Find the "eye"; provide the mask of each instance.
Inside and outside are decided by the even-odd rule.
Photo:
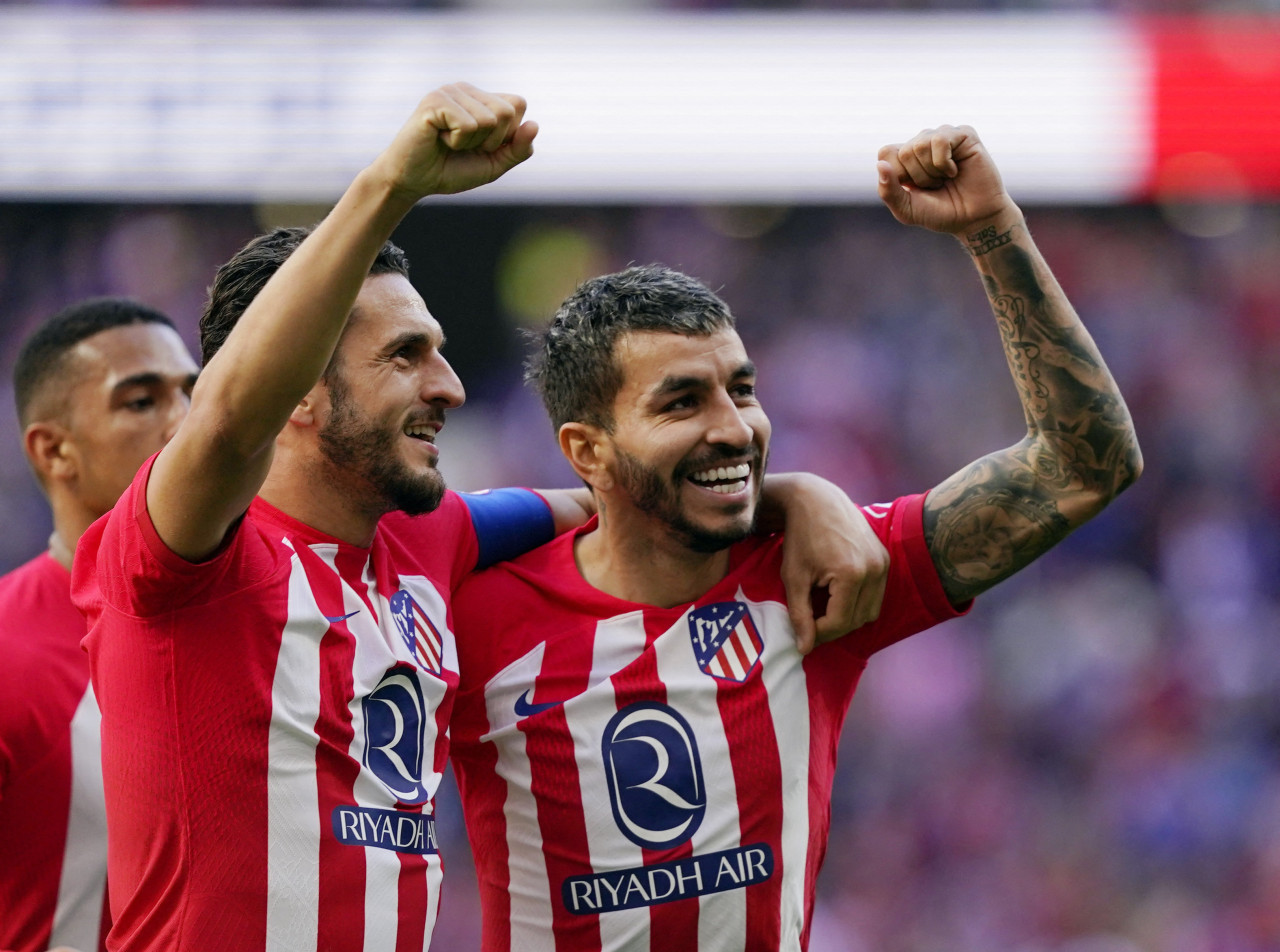
[[[150,409],[157,403],[153,397],[148,395],[136,398],[125,402],[124,407],[130,411],[141,412]]]
[[[731,392],[735,398],[746,399],[750,399],[756,397],[756,387],[754,383],[743,383],[734,386],[731,390]]]
[[[661,412],[668,413],[691,408],[695,405],[696,401],[694,395],[690,394],[686,394],[671,401],[664,405]]]

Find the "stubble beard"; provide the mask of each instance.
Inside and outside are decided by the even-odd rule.
[[[400,460],[396,450],[401,433],[372,423],[359,412],[339,374],[331,374],[327,381],[331,410],[330,417],[317,433],[320,452],[335,468],[356,477],[369,486],[380,498],[381,512],[401,511],[409,515],[418,515],[434,511],[442,502],[446,488],[444,476],[433,466],[425,471],[415,471]]]
[[[751,518],[742,520],[723,529],[712,529],[694,522],[685,512],[680,500],[680,488],[688,475],[717,465],[716,461],[701,460],[696,463],[682,463],[668,481],[655,469],[644,464],[637,458],[621,450],[617,450],[618,465],[617,480],[637,508],[659,519],[684,546],[697,553],[712,554],[743,540],[753,533],[760,488],[757,483]],[[756,464],[759,459],[758,450],[752,446],[753,479],[760,481],[765,466]],[[742,454],[734,454],[736,460]]]

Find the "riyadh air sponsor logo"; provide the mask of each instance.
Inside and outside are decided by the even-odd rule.
[[[421,855],[438,853],[435,822],[434,816],[390,810],[345,805],[334,808],[331,815],[332,830],[339,842],[350,845],[371,847]]]
[[[402,589],[392,596],[389,603],[396,626],[406,646],[416,662],[425,670],[434,675],[441,674],[443,651],[443,640],[439,631],[430,618],[407,591]]]
[[[698,666],[705,673],[719,680],[745,682],[758,667],[763,647],[761,638],[746,604],[734,601],[711,604],[691,611],[688,617],[691,641]]]
[[[774,874],[774,856],[769,844],[761,842],[742,847],[651,865],[570,877],[562,881],[561,898],[566,910],[575,915],[590,915],[648,906],[745,887],[767,880]]]
[[[422,781],[425,756],[425,735],[428,713],[423,692],[415,671],[406,664],[400,664],[389,669],[374,690],[361,701],[365,737],[364,764],[402,804],[415,804],[427,801],[431,795]]]
[[[621,832],[635,844],[648,849],[670,848],[690,839],[702,821],[706,807],[702,768],[693,732],[687,721],[671,707],[654,702],[637,702],[617,712],[605,728],[602,744],[603,759],[613,815]]]

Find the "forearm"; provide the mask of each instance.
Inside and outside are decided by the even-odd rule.
[[[1028,428],[1027,437],[1014,446],[980,459],[935,488],[925,508],[925,531],[945,588],[955,602],[965,601],[1023,567],[1093,516],[1140,474],[1142,462],[1132,422],[1124,401],[1097,348],[1033,242],[1020,212],[1012,204],[1006,213],[958,236],[968,249],[984,283]]]
[[[1048,490],[1061,500],[1067,519],[1075,526],[1096,512],[1096,508],[1081,515],[1072,506],[1102,506],[1135,480],[1141,468],[1141,457],[1128,408],[1102,356],[1033,241],[1022,216],[1015,208],[1008,217],[962,236],[987,289],[1004,351],[1028,425],[1027,456]]]
[[[411,196],[394,191],[374,165],[360,174],[327,217],[275,273],[245,311],[222,348],[201,375],[193,412],[199,412],[205,403],[219,415],[217,432],[233,434],[235,443],[227,449],[249,457],[272,442],[299,401],[317,382],[330,360],[361,287],[380,248],[413,203]]]

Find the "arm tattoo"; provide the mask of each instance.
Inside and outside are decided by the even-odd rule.
[[[927,498],[924,513],[924,534],[946,592],[953,603],[960,604],[1024,567],[1097,512],[1138,476],[1142,461],[1127,408],[1096,347],[1039,256],[1014,240],[1012,230],[999,234],[990,227],[965,237],[983,278],[1009,366],[1026,418],[1029,434],[1016,445],[978,460],[940,484]]]

